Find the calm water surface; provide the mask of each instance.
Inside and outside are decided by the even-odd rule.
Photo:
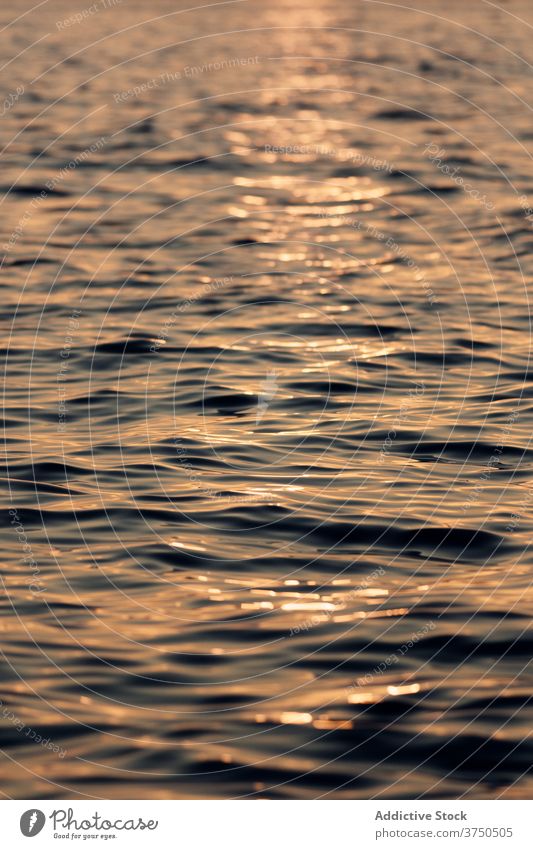
[[[123,0],[74,19],[83,3],[4,4],[0,12],[3,105],[1,123],[2,344],[6,367],[1,628],[1,792],[14,798],[528,798],[532,787],[531,610],[533,471],[529,296],[533,240],[527,207],[533,205],[531,74],[533,12],[528,2],[422,2],[420,11],[380,2],[228,2],[189,12],[186,2]]]

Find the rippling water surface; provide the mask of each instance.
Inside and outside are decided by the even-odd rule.
[[[85,12],[65,2],[1,7],[2,90],[12,95],[1,118],[2,347],[6,362],[1,693],[2,793],[17,798],[387,798],[525,797],[532,792],[531,603],[533,472],[529,291],[532,270],[531,67],[532,10],[527,2],[423,2],[418,10],[379,2],[229,2],[190,11],[185,2],[124,0]]]

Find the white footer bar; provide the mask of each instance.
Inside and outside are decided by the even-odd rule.
[[[532,802],[519,800],[485,801],[293,801],[138,800],[130,801],[6,801],[0,802],[2,828],[1,843],[7,849],[24,846],[39,849],[62,846],[153,847],[160,849],[271,849],[333,849],[334,844],[341,849],[387,849],[391,847],[414,849],[476,848],[533,849]]]

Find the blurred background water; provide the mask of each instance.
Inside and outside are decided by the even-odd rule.
[[[526,798],[531,792],[531,550],[533,475],[529,292],[532,263],[531,5],[522,0],[465,2],[225,2],[192,9],[180,0],[25,3],[0,9],[2,68],[0,215],[4,389],[2,672],[0,716],[1,792],[14,798]]]

